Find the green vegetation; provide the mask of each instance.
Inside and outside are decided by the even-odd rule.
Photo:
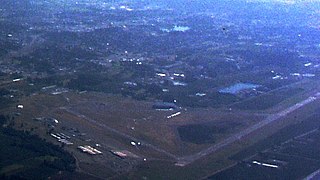
[[[278,146],[285,141],[292,138],[312,130],[320,126],[320,122],[318,121],[319,117],[319,113],[317,113],[303,120],[302,119],[304,118],[298,117],[295,118],[301,118],[302,121],[298,123],[293,124],[281,129],[281,130],[272,135],[267,138],[260,141],[256,143],[244,150],[232,156],[231,159],[239,160],[244,159],[248,157],[257,152],[260,152],[273,146]],[[318,158],[316,159],[320,159],[319,155],[318,154],[312,154]]]
[[[227,122],[228,123],[218,124],[209,124],[211,123],[195,124],[183,125],[178,127],[177,130],[182,141],[189,142],[196,144],[198,144],[215,143],[217,136],[228,133],[232,128],[235,128],[241,126],[241,123],[237,123]]]
[[[275,91],[247,100],[240,103],[235,104],[233,107],[243,110],[264,110],[272,107],[292,96],[297,94],[303,91],[303,89],[301,88],[297,88],[293,89],[289,88],[290,89],[284,89],[277,91]]]
[[[18,131],[10,127],[6,127],[5,123],[6,123],[9,117],[0,114],[0,124],[3,124],[0,128],[0,141],[1,145],[0,150],[1,153],[0,158],[0,179],[44,179],[55,174],[59,171],[67,171],[72,172],[75,168],[75,159],[69,154],[63,150],[58,146],[46,142],[38,137],[27,132]]]
[[[10,91],[4,88],[0,88],[0,103],[1,101],[0,105],[0,109],[7,107],[8,107],[9,104],[13,102],[12,101],[10,98],[6,97],[6,96],[10,94]]]

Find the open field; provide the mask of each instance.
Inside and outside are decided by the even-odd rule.
[[[305,121],[305,124],[309,123],[309,117],[316,112],[317,112],[319,105],[320,101],[318,100],[310,103],[294,111],[274,122],[269,124],[262,128],[249,134],[241,139],[238,140],[213,153],[210,154],[186,166],[182,167],[177,167],[171,166],[167,163],[164,165],[159,166],[159,163],[155,162],[150,162],[149,164],[145,164],[135,172],[130,173],[129,176],[135,178],[144,176],[151,177],[156,177],[161,175],[159,174],[170,174],[165,178],[172,179],[170,175],[174,174],[174,177],[179,176],[177,177],[196,179],[205,177],[209,177],[208,174],[215,174],[237,164],[241,160],[235,160],[233,156],[239,152],[247,149],[250,150],[253,146],[253,150],[251,153],[256,153],[262,151],[267,147],[262,144],[255,144],[259,142],[264,143],[265,139],[286,127],[291,125],[295,125],[292,130],[297,134],[301,133],[308,131],[308,128],[299,130],[301,121]],[[287,132],[285,130],[276,137],[285,137],[282,139],[280,138],[279,142],[283,142],[282,140],[286,141],[286,138],[294,137],[298,135],[285,134],[287,135],[283,136],[283,132]],[[269,141],[267,138],[266,142],[269,143],[274,144],[274,141]],[[145,169],[151,169],[154,171],[150,172],[146,171]],[[250,153],[243,156],[246,157],[251,156]],[[310,169],[303,174],[306,176]],[[304,116],[307,114],[311,115],[309,116]],[[276,141],[278,139],[272,138]]]
[[[21,103],[25,105],[23,116],[28,116],[33,118],[46,116],[57,119],[61,121],[61,126],[70,127],[75,127],[83,129],[82,131],[89,132],[87,136],[98,137],[100,131],[103,131],[101,135],[106,137],[111,136],[110,141],[115,141],[112,136],[118,137],[123,148],[131,148],[130,141],[138,141],[150,148],[173,157],[177,157],[193,153],[210,146],[210,142],[201,142],[201,136],[199,143],[191,143],[187,141],[182,141],[180,137],[177,129],[189,126],[205,125],[213,128],[212,132],[208,132],[214,142],[219,142],[225,137],[244,128],[262,120],[263,114],[254,115],[246,113],[238,113],[235,115],[231,112],[225,112],[213,109],[182,109],[174,111],[161,111],[152,109],[152,102],[143,102],[121,97],[107,96],[100,94],[84,94],[78,95],[71,93],[67,93],[62,96],[42,95],[38,95],[32,96]],[[181,112],[181,115],[171,118],[167,117],[176,112]],[[119,146],[119,142],[117,143],[113,142],[112,144]],[[44,102],[38,105],[39,100]],[[133,147],[133,152],[137,149]],[[37,111],[42,113],[36,113]]]
[[[319,114],[317,111],[316,113],[296,124],[291,125],[283,129],[266,139],[254,145],[246,150],[235,155],[234,158],[238,159],[239,163],[235,166],[213,176],[208,179],[243,179],[246,177],[252,177],[254,180],[263,174],[270,179],[277,179],[281,176],[287,179],[292,179],[296,177],[302,178],[319,169],[319,148],[318,150],[319,142]],[[258,148],[261,150],[252,150]]]
[[[58,95],[53,95],[44,93],[36,94],[24,98],[18,102],[24,105],[24,109],[18,110],[11,109],[22,114],[15,119],[15,127],[30,130],[56,144],[62,144],[51,138],[50,133],[63,133],[69,137],[73,145],[65,145],[64,148],[71,152],[78,161],[78,170],[94,175],[103,173],[99,177],[107,178],[112,177],[120,177],[130,171],[130,176],[136,177],[144,167],[159,169],[164,163],[175,175],[180,174],[183,178],[185,173],[179,174],[197,166],[206,166],[208,167],[195,172],[194,177],[202,177],[214,171],[235,163],[235,161],[227,158],[232,154],[255,142],[254,138],[247,140],[250,135],[261,140],[276,130],[268,131],[269,127],[276,123],[281,122],[290,114],[317,100],[319,94],[316,94],[273,114],[269,114],[262,111],[252,112],[233,110],[205,108],[183,108],[170,111],[157,110],[152,108],[154,102],[148,101],[139,101],[119,96],[111,96],[100,93],[82,93],[69,92]],[[88,156],[75,148],[80,145],[91,145],[102,151],[104,155]],[[134,155],[123,160],[109,152],[113,150],[124,150]],[[60,121],[54,124],[40,118],[52,118]],[[266,126],[266,134],[257,133]],[[182,114],[168,118],[168,117],[178,112]],[[284,127],[292,121],[280,125]],[[97,168],[90,168],[93,163]],[[138,172],[130,170],[138,168]]]

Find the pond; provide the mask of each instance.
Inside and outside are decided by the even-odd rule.
[[[262,86],[260,85],[248,83],[237,83],[233,85],[222,89],[218,92],[222,93],[237,94],[239,92],[243,90],[252,89],[254,89]]]

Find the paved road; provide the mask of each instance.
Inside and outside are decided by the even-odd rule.
[[[189,164],[205,156],[217,151],[226,146],[236,141],[265,126],[273,122],[278,120],[292,112],[320,98],[320,91],[313,96],[310,96],[310,97],[286,109],[278,113],[269,115],[266,119],[234,135],[217,144],[214,145],[195,154],[194,155],[186,156],[179,158],[177,164],[181,165],[179,166],[184,166]]]
[[[180,157],[168,152],[161,148],[156,146],[140,140],[134,137],[112,128],[106,125],[79,113],[69,108],[64,108],[66,107],[61,108],[72,114],[84,119],[91,123],[99,126],[122,137],[126,138],[132,141],[140,142],[144,145],[156,151],[164,154],[172,158],[177,161],[176,165],[183,166],[187,165],[197,160],[221,149],[224,147],[233,143],[255,131],[269,124],[278,120],[292,112],[320,98],[320,91],[313,96],[311,96],[304,100],[280,112],[275,114],[271,114],[264,120],[238,133],[234,135],[229,137],[221,142],[213,145],[210,147],[192,155]]]
[[[303,180],[319,180],[320,178],[320,169],[316,171],[304,178]]]
[[[156,146],[140,140],[134,137],[117,130],[110,127],[93,119],[81,114],[78,112],[74,111],[69,108],[62,107],[61,109],[63,109],[72,114],[78,116],[76,117],[82,118],[93,124],[97,125],[104,128],[106,130],[118,135],[127,139],[130,141],[140,142],[141,144],[142,145],[150,148],[156,151],[166,155],[176,160],[178,157],[173,154],[166,151]]]

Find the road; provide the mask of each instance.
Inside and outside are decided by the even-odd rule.
[[[282,111],[278,113],[269,115],[266,119],[230,137],[221,142],[199,152],[195,154],[178,158],[178,162],[176,163],[180,165],[180,166],[184,166],[189,164],[201,158],[217,151],[224,147],[233,143],[255,131],[269,124],[278,120],[292,112],[320,98],[320,92],[318,92],[313,96],[311,96],[304,100]]]
[[[82,118],[91,123],[103,128],[103,129],[111,132],[127,139],[130,141],[140,142],[141,144],[142,145],[152,149],[156,151],[166,155],[176,160],[179,158],[177,156],[162,149],[156,146],[143,141],[138,139],[134,137],[117,130],[110,127],[102,123],[100,123],[95,120],[77,112],[65,107],[61,107],[60,109],[62,109],[80,118]]]
[[[127,139],[131,141],[139,142],[143,145],[149,148],[166,155],[172,158],[177,161],[175,165],[184,166],[193,163],[193,162],[202,158],[221,149],[226,146],[231,144],[237,141],[255,131],[261,128],[286,116],[290,113],[320,98],[320,92],[318,92],[313,96],[311,96],[304,100],[284,110],[277,113],[268,115],[266,119],[242,131],[227,138],[221,142],[213,145],[197,153],[187,156],[179,157],[161,148],[151,144],[138,139],[134,137],[112,128],[106,125],[84,115],[69,108],[61,107],[61,108],[72,114],[78,116],[76,117],[82,118],[91,123],[99,126],[111,132]]]
[[[320,178],[320,169],[316,171],[304,178],[303,180],[319,180]]]

